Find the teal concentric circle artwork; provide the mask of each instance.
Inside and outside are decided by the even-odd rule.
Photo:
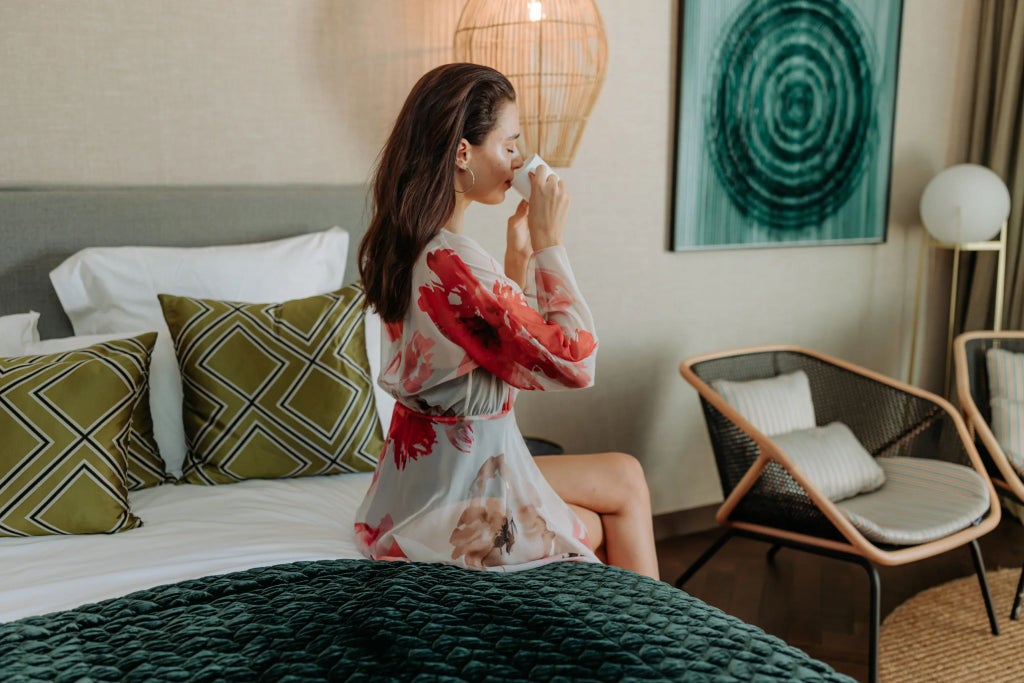
[[[835,0],[750,0],[723,32],[712,67],[704,112],[708,155],[715,173],[731,203],[747,218],[770,229],[795,230],[820,224],[848,201],[866,175],[871,151],[877,144],[875,48],[857,16],[842,2]]]

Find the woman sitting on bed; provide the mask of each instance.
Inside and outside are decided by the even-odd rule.
[[[384,321],[381,385],[398,399],[390,431],[372,483],[356,515],[356,544],[369,558],[448,563],[470,568],[513,571],[561,560],[606,562],[658,578],[649,495],[642,469],[634,457],[619,453],[531,457],[511,411],[518,390],[560,390],[592,386],[597,345],[592,316],[576,284],[562,239],[570,199],[561,181],[542,166],[531,177],[531,201],[522,201],[508,221],[504,268],[462,230],[464,214],[471,203],[501,204],[522,161],[515,145],[520,132],[514,89],[506,78],[491,68],[469,64],[448,64],[426,73],[412,89],[380,157],[373,184],[373,217],[358,254],[367,300]],[[529,305],[522,290],[535,288],[539,312]],[[527,265],[533,261],[536,282],[527,282]]]

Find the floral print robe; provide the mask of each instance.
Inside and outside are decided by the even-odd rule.
[[[505,571],[520,570],[559,560],[599,561],[590,548],[585,527],[548,484],[533,461],[516,424],[512,409],[517,390],[550,390],[589,387],[593,382],[597,342],[591,314],[577,287],[563,246],[554,246],[535,253],[532,262],[537,291],[537,309],[530,306],[520,286],[505,276],[493,258],[471,238],[442,229],[423,251],[413,269],[412,302],[403,321],[383,325],[381,385],[398,400],[386,443],[369,489],[356,514],[356,544],[368,558],[445,563],[471,568]]]

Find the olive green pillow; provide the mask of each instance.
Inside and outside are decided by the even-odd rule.
[[[129,491],[139,490],[174,481],[174,477],[166,472],[166,467],[159,450],[155,437],[150,405],[149,367],[147,371],[141,398],[132,417],[131,436],[129,442],[127,482]],[[106,353],[112,348],[105,345],[109,341],[125,338],[130,334],[107,334],[44,340],[27,346],[27,353],[38,355],[60,356],[59,360],[72,360]]]
[[[174,344],[182,376],[184,419],[187,447],[183,481],[197,484],[220,484],[255,478],[283,478],[373,470],[383,445],[382,431],[376,411],[365,345],[362,290],[353,284],[335,292],[277,304],[250,304],[164,295],[158,295]]]
[[[111,533],[139,527],[142,521],[130,512],[127,490],[127,465],[133,415],[147,385],[147,370],[157,333],[147,333],[134,337],[95,345],[81,352],[7,358],[0,358],[0,474],[0,536],[28,536],[62,534]]]

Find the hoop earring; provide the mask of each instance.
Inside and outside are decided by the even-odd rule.
[[[454,192],[462,194],[467,192],[472,189],[475,185],[476,179],[475,174],[471,168],[467,167],[465,170],[471,174],[471,183],[469,187],[464,190],[460,190],[456,187]]]

